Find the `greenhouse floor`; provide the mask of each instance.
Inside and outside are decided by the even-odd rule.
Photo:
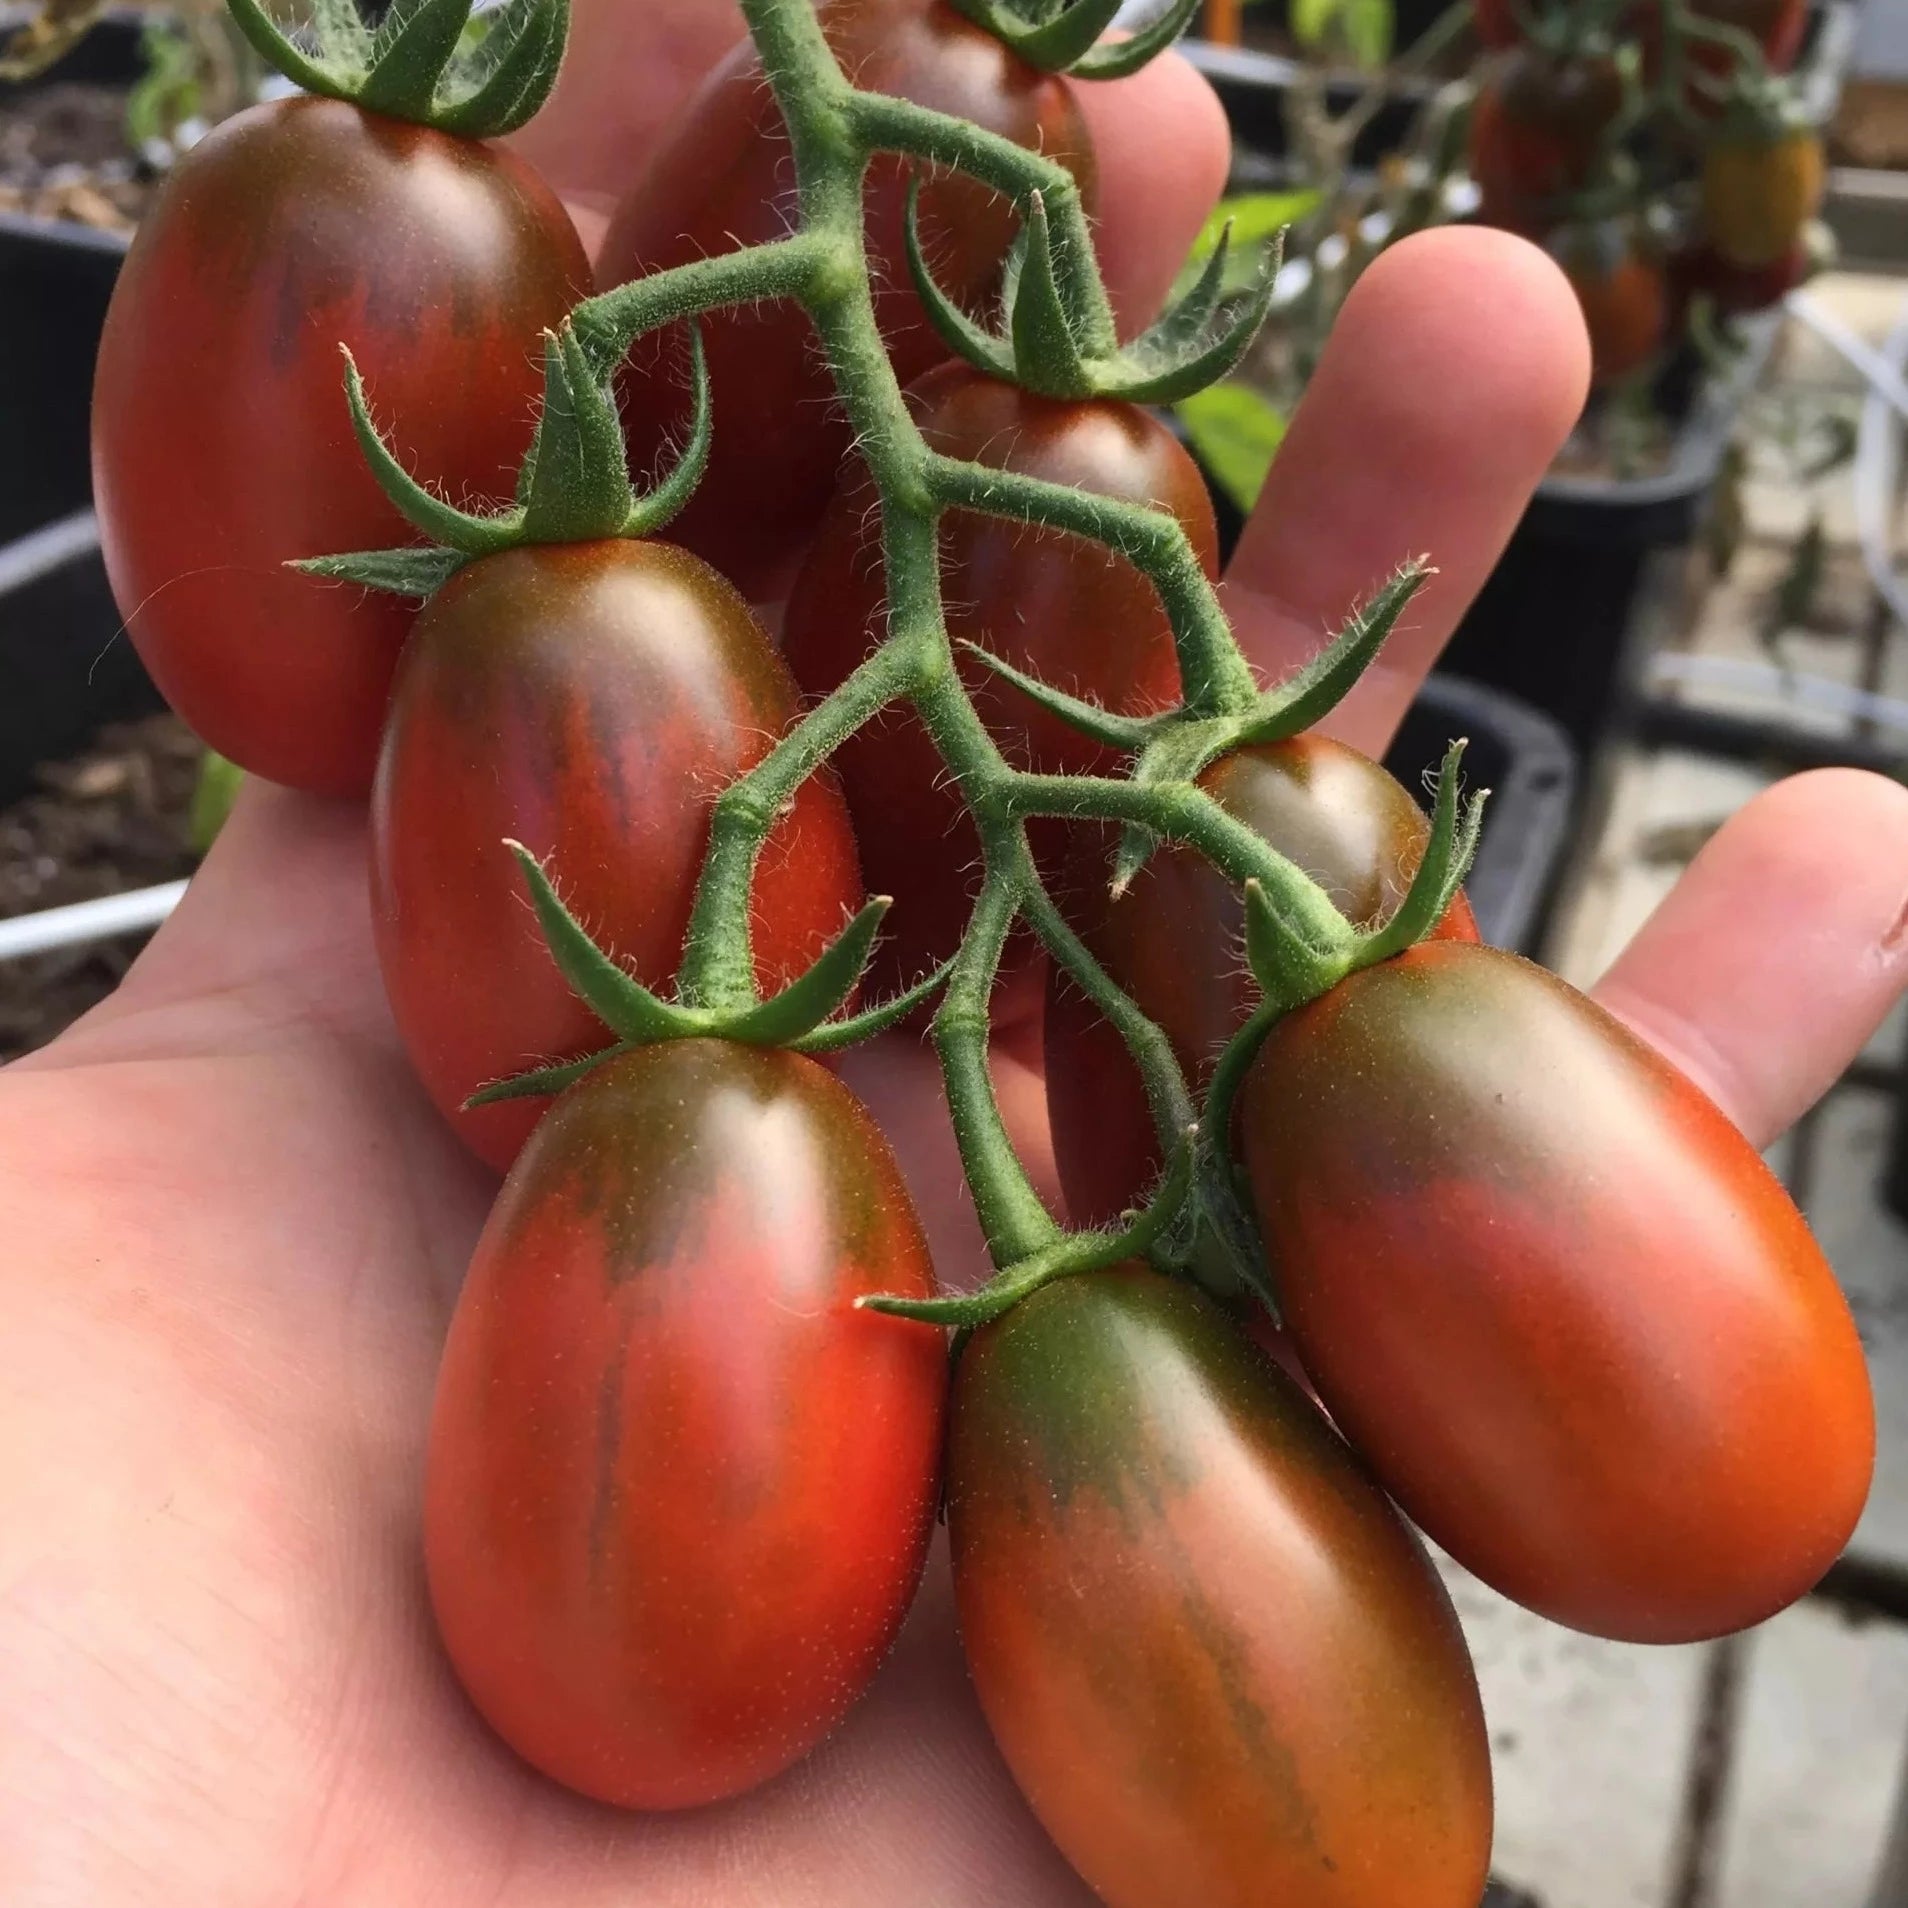
[[[1720,1645],[1646,1649],[1591,1641],[1528,1616],[1453,1570],[1453,1588],[1477,1653],[1501,1787],[1496,1871],[1548,1908],[1908,1908],[1908,1871],[1872,1893],[1908,1742],[1908,1227],[1883,1206],[1879,1189],[1891,1142],[1908,1017],[1897,1013],[1848,1077],[1770,1156],[1809,1214],[1850,1296],[1870,1355],[1882,1425],[1875,1492],[1847,1561],[1822,1593],[1744,1638]],[[1757,635],[1809,508],[1792,483],[1753,479],[1745,486],[1745,538],[1725,582],[1714,584],[1702,557],[1666,559],[1652,586],[1644,665],[1660,697],[1800,733],[1804,760],[1835,752],[1908,761],[1908,734],[1826,708],[1821,681],[1908,700],[1908,634],[1879,611],[1857,548],[1852,483],[1846,471],[1817,487],[1827,545],[1822,584],[1804,624],[1768,644]],[[1782,771],[1774,751],[1732,757],[1632,739],[1614,744],[1592,771],[1594,825],[1568,874],[1545,958],[1575,982],[1593,981],[1722,819]],[[1878,344],[1908,307],[1908,280],[1840,275],[1818,282],[1811,294],[1864,339]],[[1792,318],[1769,377],[1782,394],[1848,400],[1862,389],[1854,374]],[[1664,679],[1663,656],[1703,658],[1703,680]]]

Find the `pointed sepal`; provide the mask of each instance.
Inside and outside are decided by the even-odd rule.
[[[1302,668],[1266,694],[1238,731],[1234,746],[1281,741],[1316,725],[1340,703],[1366,671],[1396,627],[1406,608],[1436,571],[1426,558],[1407,563],[1367,602],[1359,606],[1336,637]]]
[[[692,405],[690,432],[671,469],[649,492],[635,498],[620,534],[626,536],[650,536],[665,527],[689,502],[706,471],[713,439],[712,393],[701,326],[690,326]],[[617,455],[623,457],[620,430],[617,439]]]
[[[1119,13],[1123,0],[1061,0],[1060,4],[1033,5],[1033,0],[952,0],[957,9],[1002,42],[1022,60],[1044,72],[1061,72],[1084,79],[1112,79],[1134,72],[1172,44],[1189,27],[1200,0],[1177,0],[1160,18],[1126,40],[1106,45],[1099,43]]]
[[[413,478],[386,441],[371,416],[362,378],[349,348],[340,345],[345,365],[346,395],[354,431],[361,450],[383,492],[409,523],[435,541],[469,557],[490,554],[510,546],[519,517],[514,511],[500,516],[482,516],[463,511],[431,492]]]
[[[1173,4],[1150,24],[1122,40],[1095,47],[1073,63],[1068,70],[1069,77],[1089,81],[1106,81],[1127,77],[1143,68],[1172,46],[1186,33],[1198,13],[1202,0],[1173,0]]]
[[[922,181],[917,173],[910,181],[904,232],[906,260],[917,295],[936,330],[955,353],[981,371],[1007,382],[1014,379],[1013,353],[1005,341],[994,337],[959,309],[941,288],[926,258],[919,231],[919,207]]]
[[[557,1096],[605,1061],[629,1049],[625,1043],[619,1043],[576,1060],[534,1069],[489,1084],[467,1097],[462,1104],[464,1110],[525,1098]]]
[[[516,535],[526,541],[542,543],[589,541],[622,535],[635,509],[617,406],[606,381],[599,379],[567,320],[556,332],[545,332],[545,390],[530,458],[531,475],[520,512],[508,513]]]
[[[1192,1186],[1199,1129],[1190,1127],[1175,1146],[1162,1181],[1143,1209],[1131,1215],[1127,1226],[1067,1233],[1054,1245],[1000,1271],[988,1283],[972,1293],[924,1300],[885,1294],[867,1295],[855,1301],[858,1308],[969,1332],[995,1321],[1042,1287],[1059,1279],[1098,1271],[1154,1252],[1179,1219]]]
[[[511,0],[489,20],[489,30],[473,44],[468,32],[473,0],[396,0],[375,32],[368,31],[349,0],[314,0],[311,22],[318,49],[310,54],[273,21],[258,0],[228,0],[234,22],[263,60],[306,92],[348,101],[373,112],[469,138],[492,138],[518,129],[541,107],[555,82],[568,32],[568,0]]]
[[[437,92],[470,17],[471,0],[394,0],[372,39],[371,65],[357,91],[356,102],[368,110],[419,123],[429,122]]]
[[[805,971],[774,996],[723,1024],[724,1037],[753,1045],[784,1046],[813,1032],[851,999],[872,951],[882,918],[892,904],[890,896],[871,897],[839,935]]]
[[[1427,937],[1444,918],[1475,857],[1488,791],[1478,790],[1460,804],[1459,785],[1461,764],[1466,744],[1461,738],[1449,746],[1439,769],[1430,828],[1423,854],[1408,890],[1388,921],[1360,938],[1353,965],[1363,967],[1393,957]]]
[[[1249,879],[1245,885],[1245,951],[1250,969],[1267,1003],[1279,1012],[1288,1012],[1319,997],[1348,972],[1352,963],[1350,947],[1322,948],[1309,931],[1306,923],[1283,911],[1261,881]]]
[[[581,1001],[624,1043],[642,1044],[704,1031],[678,1009],[660,999],[598,947],[558,895],[541,862],[522,844],[511,840],[505,844],[518,861],[542,931],[558,969]]]
[[[568,0],[511,0],[491,16],[490,31],[474,59],[469,92],[436,108],[432,123],[441,131],[473,137],[498,138],[520,129],[542,106],[554,86],[566,47],[569,22]]]
[[[946,981],[954,965],[950,959],[901,992],[851,1016],[824,1021],[811,1032],[786,1044],[795,1050],[812,1056],[841,1050],[892,1029],[935,996]]]
[[[1142,749],[1159,727],[1161,717],[1129,717],[1061,691],[971,641],[963,641],[957,646],[1078,732],[1121,752],[1131,753]]]
[[[289,567],[324,579],[352,583],[377,591],[424,600],[432,596],[470,559],[462,553],[443,546],[424,546],[323,556],[293,561]]]
[[[1041,193],[1030,193],[1003,278],[1000,300],[1003,332],[994,335],[954,305],[934,278],[919,238],[919,181],[910,191],[906,249],[910,272],[929,318],[950,348],[978,369],[1058,401],[1114,400],[1151,404],[1173,404],[1220,381],[1235,369],[1259,334],[1272,306],[1282,255],[1280,242],[1271,247],[1256,281],[1246,293],[1223,296],[1230,259],[1229,238],[1223,237],[1188,292],[1131,346],[1119,345],[1094,259],[1074,256],[1081,243],[1050,223]]]

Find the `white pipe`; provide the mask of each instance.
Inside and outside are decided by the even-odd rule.
[[[1898,505],[1902,442],[1902,420],[1883,391],[1871,381],[1860,416],[1852,481],[1858,538],[1873,587],[1900,625],[1908,626],[1908,591],[1894,561],[1894,529]],[[1908,302],[1904,305],[1878,356],[1898,384],[1908,361]]]
[[[1863,373],[1873,393],[1881,394],[1903,416],[1908,418],[1908,381],[1904,380],[1903,370],[1890,362],[1806,292],[1794,292],[1786,299],[1786,311],[1801,321]]]
[[[1792,702],[1908,734],[1908,700],[1878,694],[1848,684],[1764,662],[1733,658],[1662,653],[1650,660],[1649,677],[1652,685],[1670,683],[1707,684],[1764,694],[1779,702]]]
[[[156,927],[170,915],[185,892],[187,882],[179,881],[0,920],[0,962],[56,949]]]

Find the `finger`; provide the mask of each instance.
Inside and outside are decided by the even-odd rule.
[[[1759,1148],[1767,1145],[1813,1104],[1843,1071],[1908,986],[1908,789],[1868,772],[1836,769],[1803,774],[1774,786],[1737,813],[1709,842],[1594,991],[1599,1000],[1697,1081]]]
[[[1170,52],[1124,80],[1075,83],[1075,93],[1091,134],[1098,167],[1097,203],[1103,211],[1095,245],[1123,335],[1133,335],[1157,314],[1200,231],[1224,189],[1231,156],[1229,128],[1220,101],[1206,80],[1180,55]]]
[[[1228,607],[1255,662],[1274,678],[1302,662],[1401,561],[1425,553],[1438,569],[1379,660],[1324,727],[1369,753],[1379,755],[1432,663],[1500,555],[1532,494],[1581,411],[1588,378],[1588,345],[1576,298],[1555,263],[1522,239],[1484,228],[1443,228],[1406,239],[1372,264],[1349,295],[1249,522],[1227,580]]]
[[[61,1041],[44,1051],[44,1064],[66,1065],[89,1059],[102,1038],[123,1048],[129,1023],[139,1021],[157,1051],[205,1040],[213,1021],[322,1028],[327,1037],[390,1053],[396,1043],[373,952],[365,862],[366,815],[361,804],[313,798],[247,776],[225,824],[178,907],[139,956],[116,992]]]

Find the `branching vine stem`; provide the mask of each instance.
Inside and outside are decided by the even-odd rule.
[[[870,162],[884,152],[971,175],[1026,208],[1038,194],[1057,255],[1086,261],[1077,290],[1089,315],[1111,335],[1111,316],[1076,181],[1055,162],[948,115],[854,88],[838,67],[810,0],[740,0],[755,47],[785,122],[797,179],[799,227],[789,238],[643,277],[585,303],[572,318],[577,336],[604,377],[642,333],[721,307],[772,297],[798,299],[810,316],[880,499],[889,632],[856,671],[717,800],[677,988],[685,1007],[744,1011],[755,999],[749,931],[750,885],[763,841],[802,783],[850,733],[895,701],[911,704],[957,784],[983,843],[979,898],[947,979],[933,1028],[963,1165],[1004,1290],[1150,1247],[1165,1233],[1190,1193],[1193,1097],[1166,1037],[1111,980],[1047,895],[1026,836],[1029,816],[1105,817],[1195,845],[1232,876],[1277,892],[1281,919],[1311,946],[1348,947],[1351,931],[1321,890],[1190,782],[1041,777],[1011,767],[979,718],[957,671],[942,608],[938,539],[942,515],[952,508],[1070,531],[1116,549],[1154,583],[1173,627],[1188,721],[1242,719],[1261,695],[1186,534],[1172,516],[934,454],[916,427],[877,328],[864,235],[863,188]],[[1022,917],[1124,1037],[1142,1074],[1165,1155],[1180,1163],[1123,1232],[1065,1232],[1041,1201],[1011,1143],[989,1077],[988,1007],[1003,950]]]

